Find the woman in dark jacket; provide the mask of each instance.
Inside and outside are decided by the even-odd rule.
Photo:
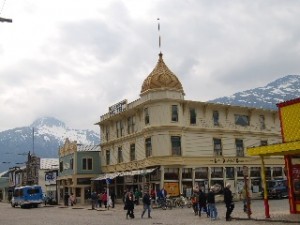
[[[201,216],[201,214],[202,208],[207,214],[207,218],[209,215],[207,208],[207,198],[205,193],[200,189],[199,190],[199,216]]]
[[[129,194],[126,198],[125,202],[125,206],[127,210],[126,217],[127,220],[129,215],[131,217],[129,218],[134,218],[134,203],[132,194]]]
[[[226,211],[226,221],[230,221],[231,219],[231,214],[234,208],[233,198],[232,193],[230,189],[231,185],[228,183],[224,189],[224,202],[226,206],[227,210]]]

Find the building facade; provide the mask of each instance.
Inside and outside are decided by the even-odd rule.
[[[166,65],[160,52],[157,64],[151,73],[146,78],[141,86],[140,98],[130,103],[124,100],[110,107],[107,113],[100,117],[100,121],[96,124],[100,126],[101,134],[101,167],[104,177],[113,177],[112,186],[119,197],[125,189],[150,189],[158,190],[164,186],[172,196],[182,193],[188,195],[194,186],[202,186],[206,192],[211,185],[218,184],[223,187],[225,183],[231,183],[235,193],[243,184],[243,166],[248,166],[253,192],[259,192],[261,188],[260,172],[261,168],[259,157],[249,157],[245,149],[250,146],[256,146],[267,145],[281,142],[280,124],[277,111],[237,106],[233,106],[188,100],[184,99],[185,94],[181,83],[175,74]],[[269,178],[284,177],[284,159],[279,156],[266,159],[266,172]],[[141,173],[130,174],[130,171],[146,171]]]
[[[76,197],[77,203],[82,204],[86,203],[90,197],[91,189],[91,179],[101,172],[100,153],[100,145],[85,145],[77,144],[77,141],[72,142],[67,138],[64,144],[59,150],[59,172],[57,180],[57,188],[59,199],[61,202],[66,194],[70,195],[72,192]]]

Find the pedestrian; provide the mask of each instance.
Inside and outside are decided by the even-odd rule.
[[[72,192],[70,196],[70,198],[69,196],[71,206],[75,205],[76,203],[76,198],[74,194]]]
[[[134,217],[134,205],[133,196],[134,195],[130,194],[126,197],[125,203],[125,207],[123,208],[127,209],[126,218],[127,219],[128,219],[128,215],[132,220]]]
[[[246,213],[251,215],[252,213],[250,207],[249,208],[249,213],[248,210],[248,206],[252,205],[251,204],[251,198],[249,194],[249,190],[248,188],[248,192],[247,194],[246,183],[243,187],[242,192],[241,190],[241,194],[243,201],[243,211]]]
[[[191,198],[193,210],[194,210],[195,216],[198,215],[198,210],[199,196],[198,189],[194,189],[193,192],[193,194]]]
[[[95,191],[93,191],[91,195],[91,197],[92,209],[95,209],[97,202],[97,192]]]
[[[110,193],[111,200],[112,204],[112,208],[116,207],[115,206],[115,201],[116,195],[113,189]]]
[[[142,194],[137,188],[134,193],[135,200],[135,204],[138,205],[139,205],[139,200],[141,196],[142,198]]]
[[[215,203],[215,192],[214,187],[213,185],[210,189],[210,190],[207,196],[208,213],[211,219],[212,220],[216,220],[217,218],[218,213],[217,210]]]
[[[98,207],[100,207],[101,209],[102,205],[102,194],[103,196],[102,192],[99,192],[98,196],[97,197],[98,203]]]
[[[106,208],[107,208],[107,204],[108,198],[106,190],[102,195],[102,201],[105,207]]]
[[[68,203],[69,199],[69,195],[66,191],[64,197],[64,205],[66,206],[70,205]]]
[[[145,213],[147,209],[148,211],[148,218],[152,218],[151,215],[151,200],[150,196],[148,192],[145,192],[142,200],[143,202],[143,207],[144,207],[141,217],[142,219]]]
[[[206,212],[207,216],[208,218],[209,216],[209,214],[207,208],[207,200],[206,195],[202,190],[200,187],[199,192],[199,217],[201,217],[201,213],[202,209]]]
[[[231,221],[231,214],[234,208],[233,198],[231,190],[230,191],[231,185],[228,183],[227,183],[225,188],[224,189],[224,202],[226,206],[226,221]]]

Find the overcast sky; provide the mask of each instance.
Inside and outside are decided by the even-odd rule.
[[[234,1],[226,0],[105,0],[53,0],[49,1],[33,0],[0,0],[0,17],[13,19],[13,23],[0,23],[0,131],[29,125],[36,119],[43,116],[52,116],[64,122],[70,128],[100,130],[93,124],[99,121],[99,116],[109,111],[108,107],[124,99],[130,102],[139,98],[142,83],[156,65],[159,52],[157,18],[160,18],[161,49],[165,63],[177,75],[183,86],[187,100],[207,101],[219,97],[231,95],[236,92],[264,86],[271,81],[289,74],[300,74],[300,1],[238,0]]]

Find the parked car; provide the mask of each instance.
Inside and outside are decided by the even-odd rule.
[[[283,179],[279,179],[281,180],[267,180],[267,184],[268,196],[270,198],[279,198],[279,199],[284,197],[288,197],[288,187],[287,180]],[[264,190],[262,193],[262,197],[264,194]]]
[[[25,186],[17,187],[14,189],[13,196],[11,202],[11,206],[14,207],[19,206],[22,208],[27,208],[38,207],[43,201],[43,195],[41,186],[35,185],[31,186]]]

